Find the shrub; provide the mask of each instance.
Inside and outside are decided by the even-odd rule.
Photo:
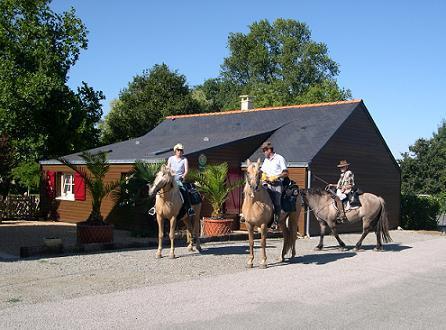
[[[438,225],[437,218],[440,212],[441,206],[438,198],[430,196],[422,196],[411,193],[402,193],[401,198],[401,224],[402,228],[412,230],[436,230]]]

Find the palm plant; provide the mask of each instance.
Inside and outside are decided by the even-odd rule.
[[[153,182],[163,163],[149,163],[142,161],[136,161],[133,169],[121,183],[120,189],[113,193],[113,198],[117,201],[119,206],[139,206],[143,205],[148,210],[151,206],[152,201],[150,199],[147,193],[147,185]]]
[[[104,179],[108,171],[110,166],[107,160],[107,152],[101,152],[94,154],[87,152],[83,152],[80,156],[85,162],[85,168],[79,166],[64,158],[59,159],[62,163],[76,172],[83,178],[84,182],[92,197],[92,210],[86,222],[90,224],[99,225],[105,224],[100,210],[103,199],[110,193],[120,186],[122,180],[116,180],[108,183],[104,183]]]
[[[227,199],[230,192],[234,189],[242,185],[243,179],[233,183],[228,182],[228,163],[222,163],[217,165],[207,165],[206,168],[202,171],[191,170],[188,175],[190,181],[194,181],[199,191],[204,194],[211,205],[212,209],[212,217],[221,218],[223,211],[223,204]]]

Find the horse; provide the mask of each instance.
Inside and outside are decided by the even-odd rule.
[[[389,233],[388,224],[388,219],[385,206],[385,202],[383,198],[370,193],[364,193],[359,196],[361,207],[347,211],[346,215],[349,223],[354,223],[362,220],[363,227],[363,231],[359,240],[356,244],[354,250],[359,251],[365,238],[371,230],[375,230],[377,242],[374,251],[383,251],[382,241],[387,243],[392,241]],[[302,189],[301,193],[304,203],[314,214],[320,225],[320,241],[314,250],[322,250],[324,234],[327,226],[330,228],[332,233],[338,242],[341,250],[347,250],[345,243],[340,238],[337,232],[336,225],[337,214],[338,212],[332,194],[324,190],[316,189]]]
[[[249,245],[250,251],[247,263],[248,268],[253,268],[254,252],[254,228],[258,227],[261,234],[261,242],[262,254],[260,264],[260,268],[267,268],[267,260],[265,248],[266,248],[266,235],[268,227],[273,215],[273,204],[269,195],[266,189],[260,186],[261,171],[260,170],[260,159],[256,162],[251,162],[248,158],[246,173],[246,181],[244,189],[244,198],[242,206],[242,212],[248,232],[249,238]],[[291,258],[296,257],[295,244],[297,237],[297,222],[301,207],[301,203],[296,203],[296,211],[288,213],[282,212],[279,221],[279,227],[283,234],[284,241],[280,261],[284,261],[285,256],[291,249]],[[286,222],[288,217],[288,225]]]
[[[164,219],[170,220],[170,229],[169,236],[171,244],[169,258],[175,258],[174,245],[175,232],[177,216],[183,206],[183,202],[180,191],[173,174],[167,166],[163,165],[157,174],[149,190],[149,196],[152,197],[156,194],[155,206],[157,223],[159,231],[158,236],[158,249],[156,254],[156,258],[162,258],[162,242],[164,234]],[[194,216],[188,216],[187,212],[181,220],[186,224],[188,249],[190,251],[194,251],[194,239],[196,242],[196,249],[201,253],[200,238],[200,221],[201,203],[192,206],[195,212]]]

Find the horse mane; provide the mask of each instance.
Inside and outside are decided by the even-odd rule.
[[[326,191],[320,188],[310,188],[305,190],[307,191],[307,192],[312,195],[317,195],[321,196],[328,195],[330,194]]]

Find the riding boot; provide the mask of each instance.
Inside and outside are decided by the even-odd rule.
[[[345,210],[343,202],[338,198],[335,199],[338,210],[337,217],[337,222],[342,223],[348,222],[348,220],[345,213]]]
[[[278,214],[274,214],[273,221],[270,228],[273,230],[277,230],[279,227],[279,221],[280,215]]]
[[[184,198],[184,202],[185,208],[187,211],[188,216],[192,216],[195,215],[195,210],[193,209],[191,204],[189,192],[185,189],[183,190],[181,190],[183,198]]]

